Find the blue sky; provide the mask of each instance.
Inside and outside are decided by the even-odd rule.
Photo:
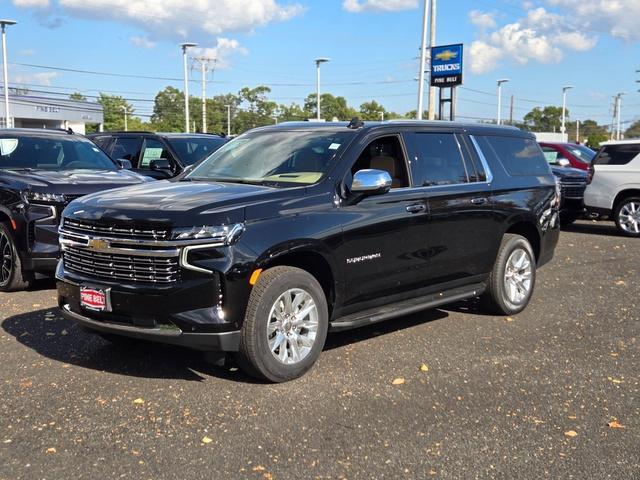
[[[19,23],[9,29],[10,80],[37,90],[63,92],[78,90],[90,96],[100,91],[114,92],[132,100],[142,118],[151,113],[154,93],[170,84],[182,89],[181,81],[100,76],[21,66],[15,63],[159,77],[182,78],[181,54],[177,43],[187,40],[197,42],[206,50],[194,52],[218,57],[218,67],[207,87],[209,95],[238,91],[242,86],[270,85],[273,99],[281,103],[301,103],[308,93],[315,91],[315,56],[331,57],[331,62],[322,66],[323,91],[345,96],[353,107],[374,98],[388,109],[402,113],[415,109],[422,8],[421,0],[0,0],[0,17],[16,19]],[[495,82],[499,77],[512,80],[503,87],[504,117],[508,117],[509,96],[515,95],[515,116],[518,120],[531,108],[548,104],[560,105],[562,85],[574,85],[567,100],[572,119],[594,119],[601,123],[611,122],[612,96],[625,91],[622,120],[628,122],[640,118],[640,96],[636,79],[640,79],[640,31],[635,24],[640,16],[639,0],[602,0],[590,2],[582,0],[442,0],[438,1],[437,44],[465,43],[465,87],[459,91],[458,116],[488,119],[496,118]],[[199,84],[191,83],[191,94],[200,94]],[[199,79],[199,73],[194,71],[192,79]]]

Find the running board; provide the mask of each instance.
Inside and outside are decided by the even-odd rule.
[[[482,294],[486,288],[485,283],[479,283],[457,288],[433,294],[393,303],[359,312],[354,313],[337,319],[330,324],[330,331],[341,331],[351,329],[384,321],[393,318],[398,317],[433,308],[446,304],[478,296]]]

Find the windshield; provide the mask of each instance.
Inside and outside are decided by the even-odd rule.
[[[55,170],[89,169],[106,170],[117,170],[117,165],[101,150],[91,142],[75,136],[54,135],[48,136],[32,135],[34,136],[6,136],[0,137],[0,169],[32,169]]]
[[[570,153],[580,160],[585,163],[591,163],[596,154],[594,150],[582,145],[574,145],[567,148],[570,152]]]
[[[211,136],[211,138],[201,137],[193,137],[187,138],[183,137],[167,138],[173,149],[174,149],[185,166],[191,165],[210,155],[226,142],[223,138]]]
[[[318,182],[328,171],[337,157],[346,147],[353,135],[353,131],[332,132],[319,130],[291,131],[276,131],[272,130],[245,134],[227,143],[199,165],[185,178],[189,180],[210,180],[255,183],[292,183],[308,185]]]

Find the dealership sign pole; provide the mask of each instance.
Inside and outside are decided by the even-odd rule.
[[[456,94],[455,90],[457,86],[462,84],[463,74],[463,44],[453,44],[455,45],[435,46],[431,48],[430,83],[432,87],[439,87],[440,91],[439,112],[439,119],[443,120],[443,104],[449,102],[450,106],[449,120],[455,120],[455,100]],[[449,88],[450,93],[448,98],[443,98],[442,92],[444,88]]]

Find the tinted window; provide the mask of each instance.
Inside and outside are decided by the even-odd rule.
[[[168,159],[170,158],[168,153],[161,142],[155,139],[146,139],[142,156],[138,169],[150,169],[150,165],[151,161],[161,159]]]
[[[595,151],[583,145],[573,145],[566,148],[570,151],[570,153],[580,160],[585,163],[590,163],[596,155]]]
[[[626,165],[640,153],[640,144],[628,144],[624,145],[606,145],[599,151],[593,163],[599,165]]]
[[[13,169],[36,169],[59,170],[85,169],[114,170],[118,168],[101,149],[88,140],[82,140],[77,137],[68,137],[61,136],[5,137],[0,137],[0,168]]]
[[[212,136],[211,138],[202,137],[186,138],[168,138],[167,140],[175,151],[182,162],[186,166],[194,164],[210,155],[224,144],[225,140],[221,138]]]
[[[140,151],[141,143],[141,138],[123,137],[117,137],[115,140],[111,155],[112,158],[117,159],[125,159],[130,161],[134,168],[137,168],[137,163]]]
[[[453,133],[436,133],[418,132],[409,135],[415,157],[411,163],[413,177],[415,186],[447,185],[468,182],[467,170],[461,153],[460,146]]]
[[[535,140],[519,137],[497,136],[475,136],[476,139],[485,157],[491,158],[495,162],[499,160],[510,175],[515,176],[526,176],[547,175],[551,173],[549,166],[539,146]]]
[[[272,131],[250,133],[244,134],[225,144],[210,156],[202,161],[185,179],[190,180],[205,180],[270,184],[277,186],[281,183],[313,184],[320,180],[328,171],[353,137],[354,132],[335,132],[323,130],[307,131]]]
[[[542,149],[544,155],[547,162],[551,165],[557,165],[559,160],[563,158],[561,153],[555,150],[554,148],[550,147],[543,146]]]
[[[105,150],[109,141],[110,137],[106,136],[99,136],[97,137],[91,137],[91,140],[98,145],[101,149]]]

